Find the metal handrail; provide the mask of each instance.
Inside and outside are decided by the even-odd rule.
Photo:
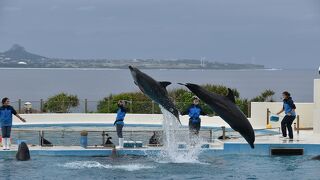
[[[83,130],[79,129],[29,129],[13,128],[12,131],[15,132],[27,132],[25,133],[32,132],[38,132],[39,138],[39,143],[40,147],[43,143],[42,141],[44,137],[44,133],[47,132],[61,132],[65,133],[72,132],[79,132],[79,133]],[[202,132],[209,132],[209,142],[213,142],[214,138],[213,135],[215,132],[222,131],[222,139],[225,140],[226,138],[226,133],[237,132],[232,130],[227,129],[223,126],[222,125],[221,129],[203,129],[199,131]],[[102,144],[104,144],[106,135],[108,133],[113,133],[117,131],[113,129],[109,129],[107,130],[86,130],[86,132],[91,133],[101,133],[102,139]],[[147,129],[143,130],[137,129],[129,129],[131,130],[126,130],[122,131],[125,133],[127,132],[131,133],[130,137],[134,135],[131,134],[133,133],[150,132],[163,132],[163,130],[161,129]],[[186,131],[187,129],[188,128],[184,128],[182,129],[177,129],[173,131]],[[269,136],[272,134],[262,134],[260,135],[256,135],[259,136]],[[272,128],[274,129],[278,129],[280,133],[279,128]],[[235,138],[239,138],[240,136],[238,137],[233,137],[233,139]],[[261,130],[267,130],[265,129],[258,129]]]

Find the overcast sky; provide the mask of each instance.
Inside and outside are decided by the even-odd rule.
[[[0,51],[6,51],[12,44],[17,43],[23,46],[29,51],[48,57],[77,58],[162,58],[170,59],[183,58],[199,58],[204,57],[208,60],[223,62],[254,63],[263,64],[269,67],[294,68],[313,68],[320,65],[320,4],[318,0],[49,0],[0,0]]]

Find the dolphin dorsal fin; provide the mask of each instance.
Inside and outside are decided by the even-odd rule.
[[[165,88],[172,83],[167,81],[162,81],[158,83],[162,84],[160,85],[163,86]]]
[[[228,89],[228,93],[226,97],[234,103],[235,103],[235,97],[233,92],[229,87]]]

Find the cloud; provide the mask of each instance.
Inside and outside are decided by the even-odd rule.
[[[54,11],[60,8],[59,6],[53,5],[55,6],[51,6],[49,9],[52,11]]]
[[[96,9],[96,7],[94,6],[82,6],[78,8],[77,9],[77,10],[82,11],[91,11]]]
[[[308,13],[300,17],[301,20],[315,20],[320,18],[320,15],[315,13]]]
[[[20,7],[8,6],[7,6],[2,9],[5,11],[11,12],[15,11],[19,11],[22,9]]]

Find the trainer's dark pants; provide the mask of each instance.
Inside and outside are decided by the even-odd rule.
[[[201,123],[200,122],[198,123],[192,123],[192,120],[190,120],[189,123],[189,130],[191,134],[195,134],[198,135],[199,134],[200,126],[201,128]]]
[[[116,129],[118,138],[123,138],[123,135],[122,130],[124,125],[120,124],[116,124]]]
[[[289,137],[289,138],[293,138],[293,131],[291,126],[292,126],[293,121],[294,121],[296,116],[290,116],[286,115],[281,122],[281,128],[283,136],[284,137],[288,136],[287,135],[286,129],[288,129]]]
[[[2,126],[1,128],[2,134],[2,138],[10,138],[11,134],[11,126]]]

